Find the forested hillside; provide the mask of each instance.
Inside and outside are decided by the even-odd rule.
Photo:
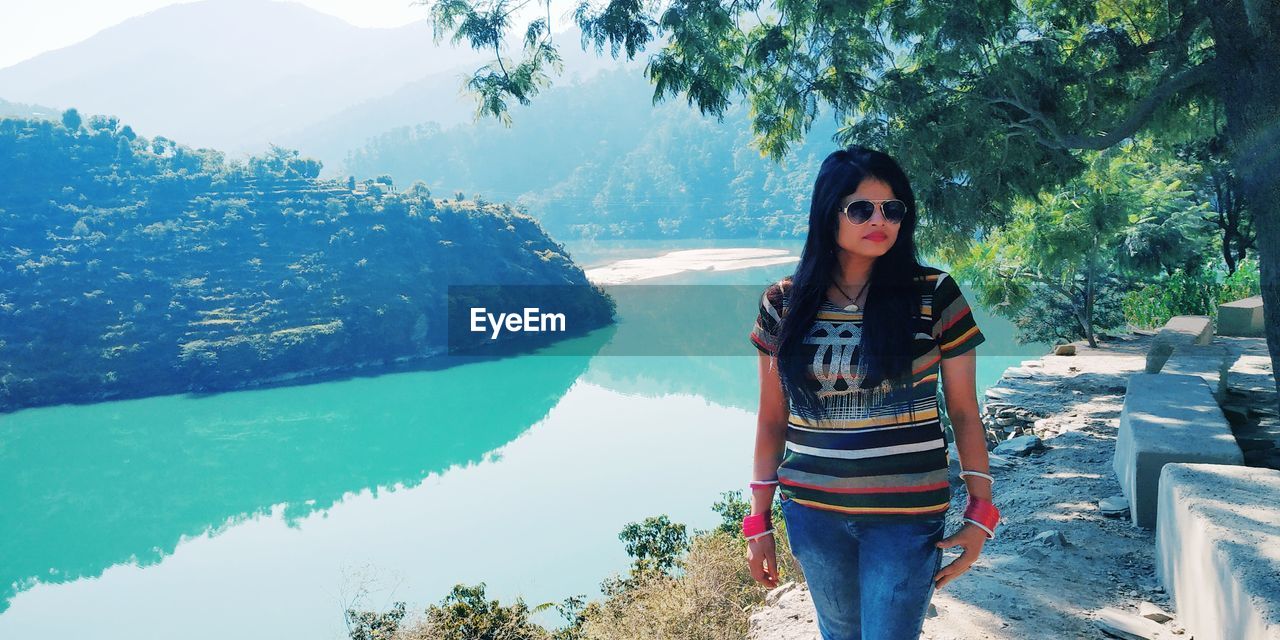
[[[58,120],[0,119],[0,405],[0,410],[62,402],[230,388],[388,364],[442,352],[446,344],[446,287],[451,284],[588,284],[582,271],[531,217],[506,205],[437,201],[421,184],[399,192],[391,184],[316,180],[321,164],[278,146],[265,156],[229,162],[216,150],[192,149],[163,138],[144,139],[113,118],[97,116],[84,121],[71,109]],[[584,330],[609,322],[609,300],[585,285],[580,300],[562,301]]]
[[[836,146],[830,141],[837,128],[829,118],[820,117],[804,144],[778,166],[751,149],[747,105],[735,105],[721,122],[705,117],[678,99],[651,106],[652,86],[635,68],[607,71],[584,83],[554,87],[528,107],[513,107],[511,129],[489,118],[464,126],[442,128],[434,124],[392,129],[347,156],[346,171],[365,178],[385,174],[399,181],[424,180],[431,188],[523,203],[556,237],[585,236],[631,238],[738,238],[803,236],[807,222],[809,197],[818,165]]]

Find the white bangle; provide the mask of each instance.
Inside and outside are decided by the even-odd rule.
[[[991,482],[994,486],[994,477],[986,473],[975,471],[967,470],[963,470],[958,473],[958,476],[962,478],[966,476],[974,476],[984,478]]]
[[[965,522],[971,523],[982,530],[986,533],[988,539],[994,538],[994,532],[981,523],[980,523],[973,519],[969,518],[964,518]]]
[[[763,486],[779,484],[779,482],[776,478],[772,480],[753,480],[749,482],[749,486]]]
[[[756,539],[773,533],[774,529],[771,528],[767,530],[749,537],[744,538],[748,541],[754,540]]]

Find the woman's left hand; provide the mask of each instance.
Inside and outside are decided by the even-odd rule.
[[[944,567],[934,576],[935,587],[939,589],[964,573],[977,559],[987,539],[986,534],[982,529],[970,523],[965,523],[961,529],[952,535],[938,542],[936,546],[944,549],[958,546],[964,549],[960,556]]]

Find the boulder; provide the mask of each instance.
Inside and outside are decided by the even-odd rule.
[[[1099,508],[1102,514],[1107,517],[1128,517],[1130,512],[1128,501],[1124,495],[1118,495],[1105,498],[1099,501]]]
[[[997,455],[1012,456],[1026,456],[1033,452],[1044,448],[1042,440],[1038,436],[1030,435],[1026,435],[1008,439],[996,447],[994,451]]]
[[[1158,624],[1145,618],[1114,608],[1105,608],[1098,612],[1096,622],[1099,628],[1109,635],[1127,640],[1154,640],[1159,637],[1162,627]]]

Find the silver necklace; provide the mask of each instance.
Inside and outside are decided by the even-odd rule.
[[[833,282],[844,296],[851,301],[851,304],[844,306],[844,310],[849,311],[858,311],[860,306],[856,303],[857,297],[850,297],[843,289],[840,285],[838,279],[833,278]],[[861,296],[866,289],[870,282],[869,278],[858,292],[857,296]]]

